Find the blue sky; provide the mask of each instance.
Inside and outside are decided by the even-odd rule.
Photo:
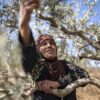
[[[86,1],[91,1],[89,2],[97,1],[97,3],[95,7],[94,8],[94,12],[98,14],[97,15],[93,17],[91,17],[90,21],[94,23],[95,22],[99,23],[98,22],[100,23],[100,9],[99,11],[100,7],[100,0],[65,0],[69,2],[67,3],[74,2],[77,4],[81,3],[80,11],[79,14],[80,12],[79,17],[80,19],[83,15],[83,11],[87,11],[88,7],[83,3]],[[76,6],[73,8],[76,9]]]
[[[98,14],[99,15],[95,17],[91,20],[98,22],[99,21],[100,23],[100,0],[98,0],[98,2],[94,9]]]
[[[95,7],[94,8],[94,12],[98,13],[97,14],[97,16],[91,17],[91,22],[99,22],[100,24],[100,0],[97,0],[97,3]],[[86,6],[83,5],[81,8],[82,8],[82,10],[86,9]],[[95,0],[90,0],[91,2]]]
[[[98,22],[100,23],[100,0],[98,0],[97,4],[94,8],[94,10],[97,14],[97,16],[91,17],[90,23],[91,21],[91,23]],[[86,11],[87,10],[87,6],[84,5],[84,1],[89,1],[87,0],[74,0],[78,3],[81,2],[81,7],[80,14],[80,18],[83,14],[84,9]],[[94,62],[96,61],[93,61],[92,64],[94,67],[95,63]],[[70,45],[70,50],[72,50],[72,46],[73,45]],[[10,0],[4,0],[6,2],[12,1]],[[73,0],[65,0],[71,2],[71,1],[75,1]],[[0,0],[0,4],[1,3],[4,1],[2,0]],[[93,1],[95,0],[88,0],[92,2]],[[3,5],[0,5],[0,9],[2,6]],[[72,44],[71,42],[73,41],[70,41],[71,44]],[[99,67],[100,65],[100,64],[98,65]],[[70,51],[72,52],[74,51]],[[17,0],[15,0],[15,1],[16,1]]]
[[[84,10],[87,10],[87,8],[84,4],[84,1],[89,1],[94,2],[92,1],[97,1],[97,4],[94,8],[94,10],[97,14],[97,16],[93,17],[91,17],[91,22],[99,22],[100,24],[100,0],[67,0],[65,1],[71,2],[76,1],[77,3],[81,2],[81,6],[80,17],[81,17]],[[3,1],[6,2],[12,1],[10,0],[0,0],[0,4],[3,3]],[[0,8],[3,6],[1,5],[0,5],[1,7]],[[15,0],[15,1],[16,1],[17,0]]]

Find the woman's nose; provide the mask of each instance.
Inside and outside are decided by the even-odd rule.
[[[47,45],[48,47],[52,45],[48,42]]]

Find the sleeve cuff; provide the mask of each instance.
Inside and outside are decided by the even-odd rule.
[[[60,82],[61,88],[63,88],[68,85],[67,81],[63,78],[62,78],[58,80],[59,84]]]

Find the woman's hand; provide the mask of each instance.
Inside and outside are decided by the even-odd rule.
[[[46,92],[44,93],[50,93],[48,92],[52,89],[56,89],[60,87],[60,83],[56,81],[46,80],[42,80],[44,81],[39,81],[38,84],[39,90]]]
[[[38,8],[39,6],[39,0],[23,0],[25,1],[21,2],[20,7],[20,13],[19,11],[20,17],[20,25],[24,25],[28,24],[29,21],[33,10]]]
[[[19,21],[20,25],[20,33],[23,40],[26,45],[29,45],[30,43],[30,32],[29,23],[31,16],[33,10],[38,8],[39,6],[39,0],[24,0],[22,3],[21,1],[19,14],[20,16],[20,23]]]

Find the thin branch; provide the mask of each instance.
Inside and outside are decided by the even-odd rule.
[[[95,79],[91,78],[93,79],[88,79],[82,78],[84,79],[80,79],[74,82],[69,85],[64,89],[61,89],[57,90],[59,89],[51,90],[51,93],[57,96],[61,97],[65,96],[69,94],[74,90],[77,88],[87,84],[91,84],[96,85],[99,89],[100,87],[100,80]]]
[[[92,41],[90,40],[92,39],[90,39],[83,34],[84,33],[86,33],[82,31],[78,31],[72,32],[67,29],[63,26],[61,26],[61,31],[62,31],[66,34],[76,36],[76,35],[80,37],[84,40],[86,41],[95,48],[99,50],[100,50],[100,45],[97,41],[96,43]],[[40,17],[38,18],[49,21],[50,22],[52,27],[56,27],[57,29],[58,26],[54,19],[50,17],[46,17],[41,14],[39,15]]]
[[[84,54],[84,55],[79,56],[80,59],[86,58],[89,59],[96,60],[100,61],[100,57],[97,57],[97,54],[96,56],[94,55],[90,55],[92,56],[88,55],[90,56]]]
[[[74,81],[74,82],[70,84],[66,87],[63,89],[52,89],[49,91],[50,93],[60,97],[70,94],[72,91],[79,87],[83,86],[87,84],[92,84],[98,87],[99,89],[100,87],[100,80],[92,78],[82,78],[84,79],[80,79],[76,81]],[[32,83],[28,81],[27,83],[25,80],[25,78],[27,81],[28,76],[27,76],[23,74],[24,75],[19,75],[17,74],[17,78],[15,74],[17,73],[15,73],[14,72],[14,77],[13,75],[13,72],[9,77],[9,72],[7,76],[8,78],[12,77],[12,75],[14,78],[15,76],[16,81],[19,77],[20,78],[24,81],[25,81],[25,85],[24,83],[25,86],[22,86],[21,92],[20,90],[19,93],[20,97],[27,97],[31,96],[32,93],[36,91],[39,91],[38,84],[37,86],[36,82],[32,82]],[[0,95],[0,99],[2,99],[8,96],[9,97],[11,97],[12,96],[13,98],[13,95],[16,91],[11,88],[12,89],[5,89],[1,88],[0,91],[1,94],[2,92],[2,95]],[[16,83],[14,86],[16,87]],[[6,81],[6,82],[10,83],[7,81]],[[2,76],[1,78],[3,78]]]
[[[69,94],[74,90],[79,87],[83,86],[87,84],[92,84],[98,87],[99,89],[100,87],[100,80],[99,80],[92,78],[82,78],[84,79],[80,79],[70,84],[66,87],[63,89],[53,89],[49,91],[50,93],[55,95],[61,97],[65,96]],[[33,85],[31,89],[30,87],[30,91],[28,90],[29,91],[24,91],[22,95],[27,96],[28,96],[32,93],[30,92],[34,92],[38,90],[39,90],[38,87],[38,85],[37,87],[35,83],[34,87]]]
[[[50,17],[45,17],[41,15],[43,14],[39,14],[39,18],[44,20],[48,20],[51,24],[52,27],[58,27],[57,23]]]
[[[13,95],[13,91],[10,89],[6,90],[8,89],[4,89],[0,88],[0,94],[1,92],[0,96],[0,100],[6,97],[6,96],[10,96]]]
[[[84,45],[79,48],[79,51],[81,51],[81,50],[89,45],[89,43],[85,45]]]

